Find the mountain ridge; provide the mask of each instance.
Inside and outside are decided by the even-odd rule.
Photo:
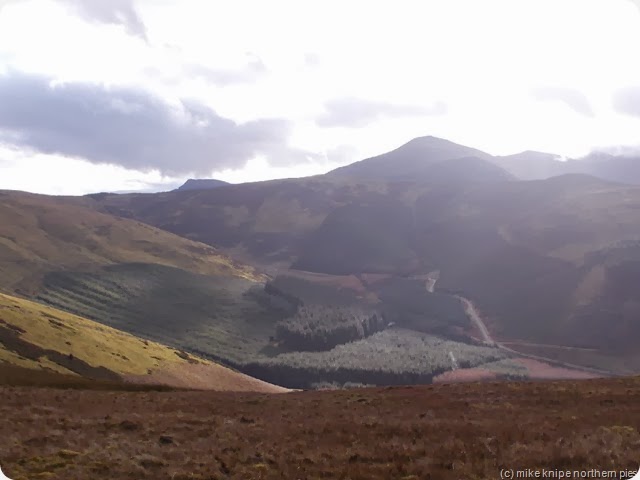
[[[181,191],[204,190],[211,189],[221,187],[229,184],[230,183],[221,180],[213,179],[196,179],[190,178],[186,182],[173,191]]]

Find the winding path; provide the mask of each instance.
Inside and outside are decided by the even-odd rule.
[[[476,326],[481,333],[483,342],[488,345],[502,347],[501,345],[494,341],[489,332],[481,317],[478,312],[474,304],[469,300],[461,296],[457,295],[455,296],[462,302],[465,312],[469,318]]]
[[[617,376],[614,372],[564,362],[537,355],[524,353],[518,351],[508,347],[503,344],[496,341],[492,338],[477,309],[473,303],[469,299],[456,295],[461,301],[468,316],[480,330],[485,344],[493,346],[501,350],[521,357],[544,362],[549,364],[566,368],[576,370],[607,376]]]
[[[465,313],[478,329],[481,334],[483,343],[488,346],[492,346],[509,353],[524,358],[540,361],[549,364],[566,368],[607,376],[618,376],[610,371],[573,364],[560,361],[537,355],[523,353],[508,347],[501,343],[494,340],[486,326],[478,310],[472,301],[460,295],[453,295],[460,300],[463,305]],[[439,271],[436,271],[428,273],[425,286],[428,292],[433,293],[435,289],[435,285],[439,277]]]

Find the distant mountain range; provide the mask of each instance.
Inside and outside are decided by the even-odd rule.
[[[585,174],[611,181],[632,184],[640,184],[640,155],[636,156],[628,154],[618,156],[605,153],[594,153],[582,158],[563,161],[561,155],[531,151],[527,151],[507,156],[493,156],[485,152],[431,136],[417,138],[390,152],[345,166],[332,171],[327,175],[348,178],[422,181],[436,183],[463,182],[466,176],[469,181],[477,182],[506,180],[510,178],[524,180],[538,180],[566,174]]]
[[[412,370],[411,355],[383,374],[367,353],[361,363],[331,367],[354,357],[350,348],[371,353],[390,338],[394,348],[425,348],[412,342],[422,333],[469,339],[464,313],[453,295],[461,295],[475,303],[495,341],[521,345],[526,351],[589,367],[640,372],[640,194],[640,187],[613,181],[622,176],[631,184],[635,165],[631,158],[596,155],[561,163],[554,155],[528,151],[502,158],[434,137],[417,138],[393,151],[314,177],[229,185],[216,181],[194,181],[173,192],[119,195],[104,193],[78,197],[52,197],[0,191],[0,291],[24,296],[140,336],[221,361],[255,377],[300,389],[321,381],[404,382]],[[283,351],[275,338],[290,309],[305,302],[333,307],[356,301],[385,312],[404,333],[364,331],[354,330],[360,340],[327,356],[303,351]],[[423,281],[439,271],[435,292],[428,292]],[[480,358],[500,359],[484,349]],[[422,371],[421,382],[435,371]],[[590,171],[571,173],[573,167]],[[551,171],[560,174],[544,179]]]
[[[596,165],[609,175],[625,163],[618,158],[610,170],[600,157],[561,163],[552,155],[533,152],[498,158],[481,151],[433,137],[417,138],[395,150],[315,177],[245,184],[177,196],[174,192],[155,196],[112,196],[99,199],[100,207],[115,215],[134,218],[185,237],[213,245],[269,271],[288,268],[332,275],[366,275],[416,276],[438,269],[441,273],[438,285],[443,291],[464,293],[489,317],[497,337],[596,349],[618,355],[614,350],[639,352],[637,339],[640,334],[640,306],[637,294],[628,289],[629,282],[640,284],[640,187],[610,182],[585,173],[566,173],[544,180],[518,181],[518,177],[536,178],[546,176],[548,168]]]
[[[577,173],[592,175],[605,180],[630,184],[640,184],[640,156],[624,155],[618,156],[600,152],[592,153],[582,158],[563,161],[556,155],[537,152],[524,152],[516,155],[495,158],[494,162],[520,179],[527,180],[543,179],[564,174]]]

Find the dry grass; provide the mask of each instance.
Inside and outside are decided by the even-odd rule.
[[[631,378],[547,383],[503,383],[436,385],[421,387],[397,387],[326,392],[297,392],[281,395],[186,392],[109,392],[6,387],[0,390],[0,417],[11,420],[0,423],[0,461],[5,472],[13,479],[49,478],[54,479],[321,479],[497,479],[501,468],[636,469],[640,447],[640,380]]]
[[[114,381],[124,377],[129,381],[137,383],[160,383],[185,388],[225,390],[275,392],[284,390],[200,358],[155,342],[145,340],[87,319],[27,300],[0,294],[0,364],[8,364],[38,370],[44,369],[67,374],[74,374]]]
[[[188,360],[179,356],[178,351],[155,342],[147,341],[123,332],[77,316],[27,300],[5,295],[0,293],[0,328],[11,328],[18,334],[19,338],[30,344],[46,350],[52,350],[66,356],[73,355],[74,359],[83,361],[94,367],[102,366],[119,374],[140,375],[147,374],[148,370],[167,367],[176,364],[187,364]],[[38,368],[38,359],[32,359],[32,368]],[[199,359],[191,359],[196,362],[209,363]],[[67,368],[60,371],[68,372]]]

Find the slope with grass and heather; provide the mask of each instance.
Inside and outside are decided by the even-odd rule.
[[[75,313],[118,329],[194,352],[199,352],[231,364],[237,364],[256,354],[269,345],[269,337],[275,334],[275,324],[283,318],[281,313],[260,302],[262,285],[240,278],[200,275],[161,265],[139,264],[121,264],[87,272],[54,272],[45,276],[42,289],[37,296],[38,301]]]
[[[88,202],[80,198],[67,198],[3,191],[0,195],[0,289],[9,292],[19,290],[28,294],[37,290],[44,275],[52,271],[89,268],[106,265],[131,262],[140,262],[167,265],[202,274],[232,276],[258,280],[262,278],[252,268],[234,261],[211,246],[188,240],[134,220],[119,218],[88,208]]]
[[[221,390],[275,392],[283,390],[182,351],[151,341],[146,340],[66,312],[34,302],[0,293],[0,369],[12,366],[41,372],[46,371],[105,382],[129,382],[139,384],[158,384],[176,387]]]

